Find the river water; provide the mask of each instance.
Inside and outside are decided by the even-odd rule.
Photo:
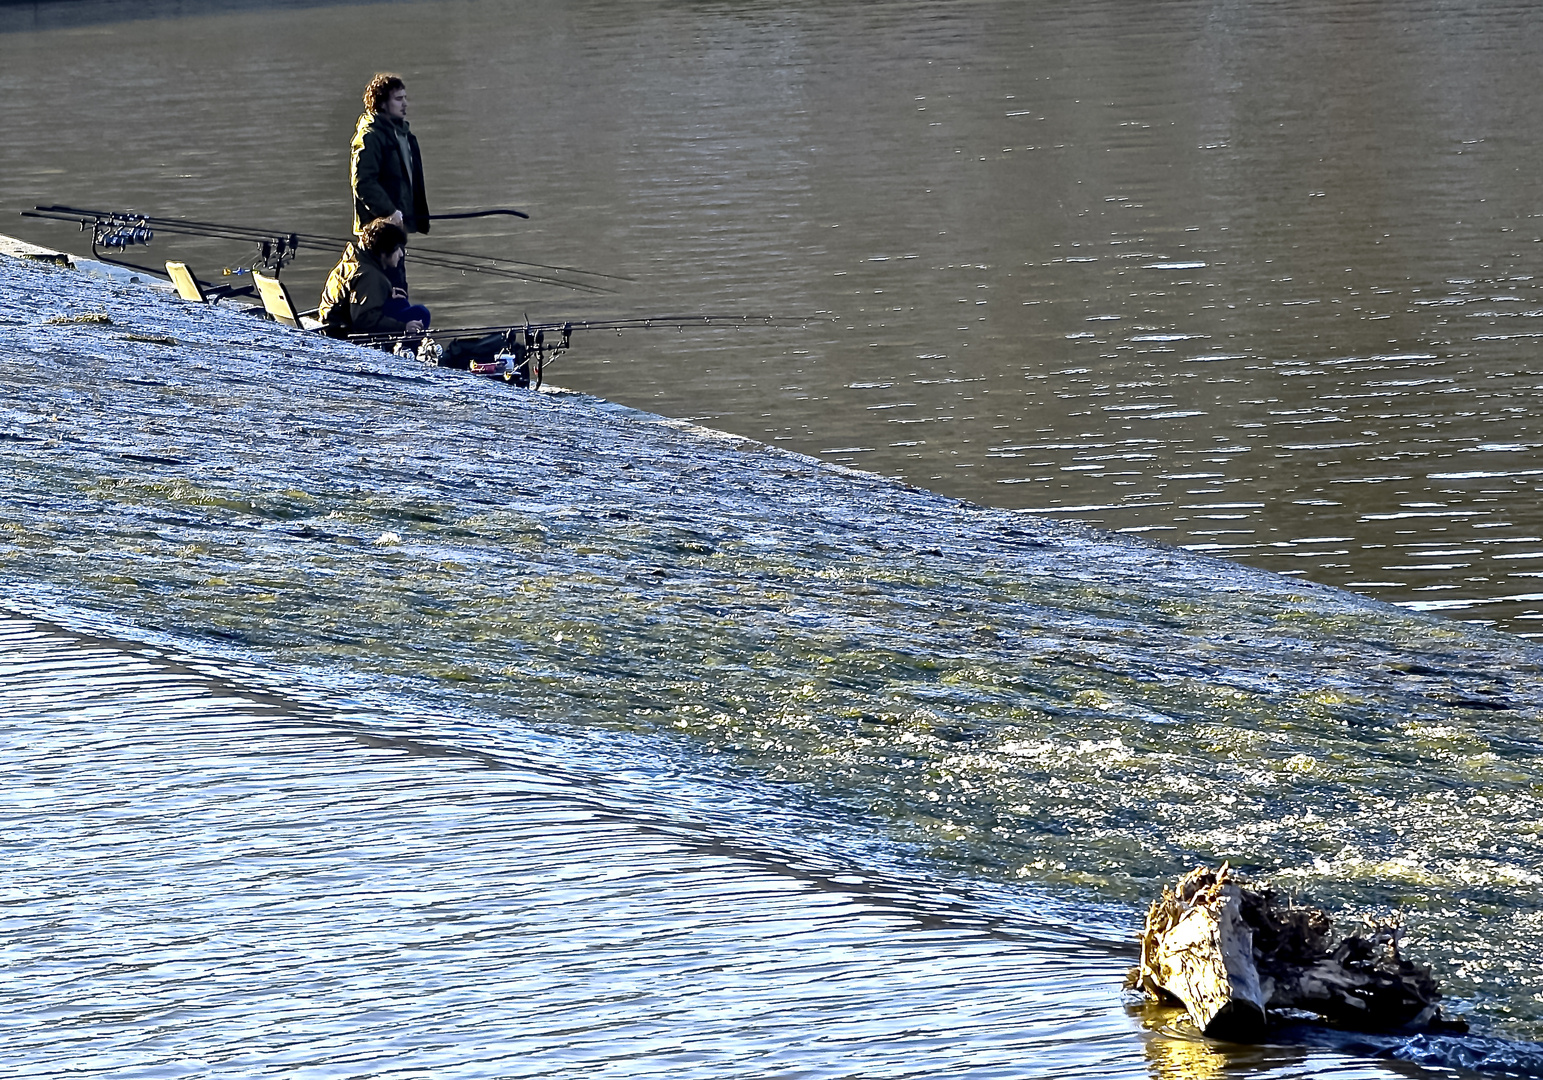
[[[990,505],[1077,518],[1525,634],[1543,617],[1543,551],[1538,424],[1543,116],[1531,92],[1543,33],[1531,4],[1301,0],[1267,5],[1213,2],[688,4],[462,2],[358,5],[77,1],[0,6],[0,83],[8,102],[0,165],[0,209],[56,202],[333,234],[347,233],[346,150],[362,85],[377,67],[405,75],[435,210],[513,204],[533,219],[507,225],[442,222],[434,244],[626,276],[605,296],[418,271],[417,290],[442,323],[746,311],[794,320],[773,329],[593,338],[564,364],[568,384]],[[246,248],[163,239],[149,259],[184,257],[206,276],[252,256]],[[313,296],[335,253],[318,249],[287,272],[298,294]],[[5,230],[64,246],[69,227],[14,220]]]
[[[585,336],[552,374],[567,386],[911,482],[889,483],[572,394],[525,396],[58,272],[0,267],[3,634],[0,705],[15,875],[8,885],[5,1075],[405,1075],[1382,1076],[1397,1068],[1335,1049],[1228,1050],[1154,1034],[1115,995],[1141,906],[1163,880],[1200,860],[1232,859],[1351,916],[1398,910],[1460,1009],[1497,1037],[1540,1037],[1543,746],[1536,739],[1543,656],[1526,640],[1543,550],[1536,500],[1531,209],[1530,25],[1524,9],[1361,5],[1036,5],[136,4],[0,5],[0,86],[8,92],[0,202],[107,205],[336,234],[346,229],[345,145],[358,89],[376,66],[406,75],[436,209],[513,203],[534,215],[518,226],[435,230],[432,242],[619,275],[605,295],[414,271],[414,289],[442,321],[736,311],[777,314],[779,323]],[[206,278],[250,252],[160,237],[145,259],[185,256]],[[3,230],[62,248],[81,243],[68,227],[19,218]],[[317,251],[284,272],[297,293],[318,285],[328,256]],[[1404,613],[1313,582],[1405,604]]]
[[[0,621],[0,722],[6,727],[8,859],[5,1075],[624,1076],[998,1074],[1013,1059],[1039,1060],[1038,1075],[1107,1071],[1134,1051],[1113,995],[1121,960],[1094,940],[1006,912],[988,921],[981,905],[916,880],[892,881],[767,839],[799,827],[795,812],[766,827],[729,825],[699,804],[707,792],[661,775],[620,780],[587,748],[580,770],[560,759],[561,743],[514,736],[483,744],[422,718],[340,715],[270,694],[256,695],[165,653],[6,618]]]
[[[530,394],[75,273],[0,261],[9,314],[0,319],[0,567],[6,595],[0,687],[9,862],[2,1074],[248,1076],[790,1075],[1151,1077],[1388,1075],[1352,1046],[1234,1051],[1165,1035],[1172,1018],[1126,1012],[1117,991],[1145,899],[1194,862],[1227,859],[1355,918],[1398,911],[1457,1007],[1491,1039],[1543,1034],[1537,975],[1543,844],[1542,654],[1528,642],[1144,541],[962,502],[574,393]],[[1395,1042],[1370,1049],[1446,1068],[1454,1048]],[[1532,1076],[1543,1062],[1512,1045],[1464,1046]]]

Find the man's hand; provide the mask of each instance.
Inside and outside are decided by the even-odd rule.
[[[391,291],[391,299],[408,299],[408,293],[403,289],[394,286]]]
[[[414,320],[407,323],[405,327],[406,332],[411,333],[420,333],[425,329],[422,321]]]
[[[387,220],[398,226],[402,226],[404,221],[402,210],[395,210]]]

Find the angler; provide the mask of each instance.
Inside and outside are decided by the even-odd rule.
[[[403,229],[389,219],[380,218],[365,225],[358,239],[347,247],[340,261],[332,271],[321,293],[318,315],[323,331],[332,337],[345,338],[351,334],[417,335],[427,329],[431,320],[430,312],[423,305],[410,305],[406,291],[393,283],[390,274],[401,267],[408,237]]]
[[[387,219],[409,233],[428,233],[430,225],[421,154],[417,138],[411,133],[407,119],[408,104],[405,83],[395,74],[377,73],[363,91],[364,113],[359,117],[351,145],[350,178],[354,201],[354,233],[360,234],[367,223],[380,218]]]

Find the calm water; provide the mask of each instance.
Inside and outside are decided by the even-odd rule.
[[[1081,519],[1526,634],[1543,615],[1543,515],[1539,509],[1539,256],[1543,122],[1534,91],[1543,30],[1531,4],[1298,0],[1261,5],[1184,2],[699,4],[453,2],[346,6],[74,2],[0,7],[0,84],[7,98],[0,209],[60,201],[334,234],[347,231],[346,148],[361,85],[380,66],[406,75],[436,209],[517,204],[534,218],[510,227],[443,223],[435,243],[630,276],[602,298],[419,271],[417,292],[448,321],[747,310],[807,321],[770,330],[593,336],[563,366],[568,384],[989,504]],[[251,256],[239,247],[163,241],[151,259],[184,256],[206,275]],[[291,269],[297,292],[314,293],[333,253],[317,252]],[[14,221],[6,228],[61,246],[76,238],[64,226]]]
[[[3,820],[14,847],[2,1076],[31,1074],[245,1076],[261,1066],[340,1076],[625,1075],[1371,1077],[1454,1062],[1451,1046],[1382,1045],[1405,1062],[1383,1064],[1345,1046],[1233,1052],[1162,1035],[1164,1018],[1125,1014],[1115,993],[1140,910],[1162,881],[1198,861],[1233,860],[1354,918],[1397,910],[1459,1009],[1492,1038],[1539,1036],[1543,654],[1531,643],[1148,542],[957,501],[572,393],[532,395],[75,274],[0,261],[9,314],[0,318],[0,574],[8,615],[0,639],[0,744],[11,767]],[[1480,1052],[1542,1076],[1538,1055],[1491,1044]]]

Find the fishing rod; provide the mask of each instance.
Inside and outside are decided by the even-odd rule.
[[[520,388],[540,388],[546,368],[570,348],[573,331],[582,329],[623,331],[629,329],[676,328],[720,322],[773,324],[782,321],[770,316],[700,314],[539,322],[477,327],[443,328],[427,331],[411,354],[426,362],[488,376],[502,375],[505,381]],[[402,333],[378,333],[374,334],[349,334],[346,340],[379,349],[402,342]],[[550,330],[560,336],[556,344],[548,341],[546,335]],[[435,338],[448,340],[444,346]]]
[[[346,337],[350,342],[378,348],[394,344],[397,355],[410,355],[430,364],[463,370],[482,376],[502,376],[505,382],[520,388],[540,389],[546,367],[570,347],[574,324],[567,323],[526,324],[498,329],[475,338],[453,338],[444,346],[426,332],[415,347],[405,345],[402,334],[351,334]],[[546,330],[560,330],[560,342],[547,344]],[[455,330],[448,333],[460,334],[465,331]]]
[[[332,237],[315,234],[269,231],[249,227],[157,217],[130,212],[113,212],[54,205],[21,212],[22,216],[78,222],[82,231],[92,228],[94,237],[104,234],[121,242],[117,246],[139,243],[148,244],[155,230],[165,233],[260,244],[261,253],[249,268],[225,269],[225,276],[261,269],[275,275],[294,257],[302,242],[339,248],[353,242],[353,238]],[[615,291],[592,282],[538,274],[497,265],[497,260],[441,249],[413,247],[416,264],[568,288],[591,293],[607,293]],[[631,279],[573,268],[504,259],[513,265],[537,267],[601,278]],[[130,220],[142,226],[137,235],[115,228],[119,223]],[[95,252],[106,261],[127,265],[120,259]]]
[[[779,321],[773,317],[709,313],[534,323],[530,321],[436,330],[435,336],[448,339],[448,346],[440,346],[433,336],[423,335],[417,351],[421,359],[486,375],[500,374],[517,386],[539,385],[546,365],[569,349],[574,329],[613,330],[700,326],[726,322],[741,325],[754,322],[770,325]],[[260,267],[274,276],[295,257],[303,240],[343,243],[353,242],[301,233],[277,234],[247,227],[151,216],[137,213],[88,210],[55,204],[21,212],[23,216],[78,222],[81,231],[91,228],[93,253],[107,261],[154,275],[160,270],[139,266],[101,253],[102,248],[115,251],[150,243],[156,232],[259,243],[259,253],[249,269],[253,273]],[[482,267],[469,261],[477,257],[449,251],[442,259],[430,248],[430,256],[416,260],[427,265],[539,280],[592,292],[613,291],[596,285],[518,273],[501,267]],[[383,348],[401,344],[402,333],[348,335],[348,341]],[[559,344],[547,344],[547,331],[560,333]],[[594,272],[573,271],[599,277],[619,278]],[[221,287],[228,295],[248,291]],[[225,269],[226,276],[250,271]],[[495,211],[480,211],[474,213],[483,217]]]
[[[94,253],[108,261],[131,265],[97,250],[99,246],[116,248],[149,243],[155,232],[260,244],[260,254],[250,267],[277,274],[294,256],[302,243],[340,248],[354,242],[354,238],[260,229],[254,227],[160,217],[132,212],[105,211],[54,204],[21,211],[22,216],[45,219],[78,222],[82,231],[92,229]],[[443,249],[413,246],[413,261],[420,265],[544,284],[599,294],[615,291],[593,282],[516,269],[522,267],[581,275],[588,278],[631,281],[623,276],[556,265],[477,255]],[[505,211],[469,211],[481,217]],[[246,271],[226,268],[226,276]]]
[[[146,215],[135,212],[117,212],[52,204],[48,206],[35,206],[32,211],[22,211],[22,216],[43,217],[72,220],[85,216],[105,218],[131,216],[163,230],[176,230],[191,234],[224,239],[255,240],[268,236],[283,235],[312,243],[342,245],[352,242],[354,238],[292,232],[249,226]],[[634,280],[617,275],[585,270],[580,268],[509,259],[503,259],[511,264],[619,280]],[[528,218],[528,214],[514,209],[495,208],[491,209],[431,216],[431,220],[443,218],[463,218],[506,215]],[[431,252],[440,255],[476,258],[481,257],[445,249],[415,247],[415,251]]]
[[[529,321],[450,328],[434,328],[428,333],[447,338],[527,332],[561,331],[566,339],[574,330],[612,330],[618,332],[632,329],[676,328],[710,325],[716,323],[775,325],[807,322],[809,320],[788,320],[775,317],[735,313],[731,314],[704,314],[645,316],[610,319],[569,319],[540,322]],[[401,338],[401,333],[348,334],[348,340],[372,346]]]
[[[735,313],[731,314],[682,314],[655,316],[642,316],[612,319],[567,319],[533,323],[529,321],[454,328],[435,328],[435,332],[446,335],[484,334],[527,329],[552,330],[561,328],[622,331],[628,329],[675,328],[723,323],[772,325],[781,323],[804,322],[809,320],[788,320],[775,317]],[[392,336],[388,335],[351,335],[351,337]]]
[[[517,217],[523,219],[529,219],[530,214],[516,209],[502,208],[493,208],[481,210],[428,215],[428,220],[464,219],[504,215]]]

